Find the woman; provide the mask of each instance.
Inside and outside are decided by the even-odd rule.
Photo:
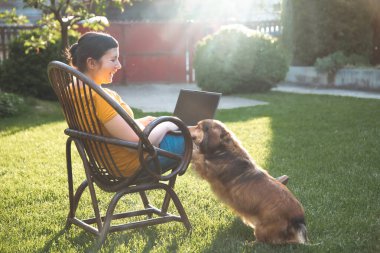
[[[88,32],[81,36],[77,43],[73,44],[67,52],[67,58],[71,65],[93,80],[95,84],[99,85],[111,83],[114,75],[121,67],[119,60],[119,48],[117,40],[108,34],[96,32]],[[123,119],[111,106],[98,96],[94,98],[97,117],[101,123],[104,135],[118,138],[124,140],[134,142],[138,142],[138,137],[130,127]],[[183,154],[184,150],[184,141],[183,136],[166,134],[171,131],[177,130],[177,126],[170,122],[163,122],[154,128],[148,138],[152,144],[165,150],[179,154]],[[134,174],[140,166],[137,153],[122,147],[116,146],[111,146],[110,149],[112,155],[121,172],[121,176],[130,176]],[[133,110],[125,103],[117,93],[104,87],[103,90],[116,100],[133,119],[134,117]],[[138,126],[143,129],[156,118],[151,116],[147,116],[142,118],[134,119]],[[175,164],[174,160],[162,157],[159,157],[160,163],[163,170],[168,170]]]

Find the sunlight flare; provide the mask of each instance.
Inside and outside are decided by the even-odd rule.
[[[280,5],[281,0],[237,0],[233,1],[225,0],[185,0],[183,4],[182,8],[187,18],[191,19],[214,20],[242,21],[247,21],[257,19],[262,19],[263,12],[264,13],[270,13],[275,5]]]

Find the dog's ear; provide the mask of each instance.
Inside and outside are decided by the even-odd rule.
[[[232,139],[231,136],[230,132],[225,129],[226,128],[221,128],[221,132],[220,137],[222,145],[223,144],[228,144],[231,140]]]
[[[214,152],[220,146],[221,142],[221,136],[222,132],[221,131],[222,129],[218,127],[214,127],[207,125],[206,124],[203,128],[203,137],[202,141],[199,146],[200,150],[200,152],[205,154]]]
[[[209,150],[208,146],[209,144],[209,135],[208,130],[209,132],[209,126],[207,125],[202,125],[202,128],[203,136],[202,140],[199,145],[199,151],[204,154],[207,154]]]
[[[205,134],[204,133],[203,138],[200,144],[199,145],[199,152],[203,154],[206,154],[208,151],[208,136],[209,135]]]

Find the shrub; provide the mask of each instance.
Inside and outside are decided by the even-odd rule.
[[[203,90],[215,91],[224,93],[251,92],[269,90],[276,83],[283,80],[288,70],[288,66],[284,52],[280,50],[279,45],[273,37],[254,31],[243,26],[232,25],[223,27],[214,34],[206,37],[199,42],[196,47],[194,62],[197,83]]]
[[[47,64],[53,60],[62,60],[63,58],[59,48],[60,48],[58,44],[50,44],[46,49],[38,51],[30,51],[27,55],[25,52],[24,42],[27,37],[32,35],[23,34],[19,37],[10,43],[9,58],[4,61],[1,66],[0,89],[4,91],[14,93],[46,99],[56,99],[48,80],[47,73]]]
[[[23,98],[17,95],[10,93],[0,92],[0,118],[11,116],[15,115],[20,112],[21,106],[23,102]]]
[[[317,58],[315,65],[314,65],[318,71],[322,73],[335,74],[339,69],[344,67],[347,66],[362,66],[369,65],[369,61],[367,57],[360,55],[355,54],[349,55],[348,56],[341,51],[337,51],[325,57],[321,58]]]

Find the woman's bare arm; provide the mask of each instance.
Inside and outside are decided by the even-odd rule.
[[[120,115],[116,115],[115,117],[110,120],[106,123],[104,125],[108,132],[114,137],[124,140],[134,142],[138,142],[138,137],[129,125],[125,121]],[[167,132],[177,130],[177,126],[170,122],[163,122],[158,125],[153,129],[148,138],[153,145],[158,146],[164,136]],[[154,117],[149,116],[142,118],[134,120],[139,126],[143,130],[151,121],[155,119]]]

